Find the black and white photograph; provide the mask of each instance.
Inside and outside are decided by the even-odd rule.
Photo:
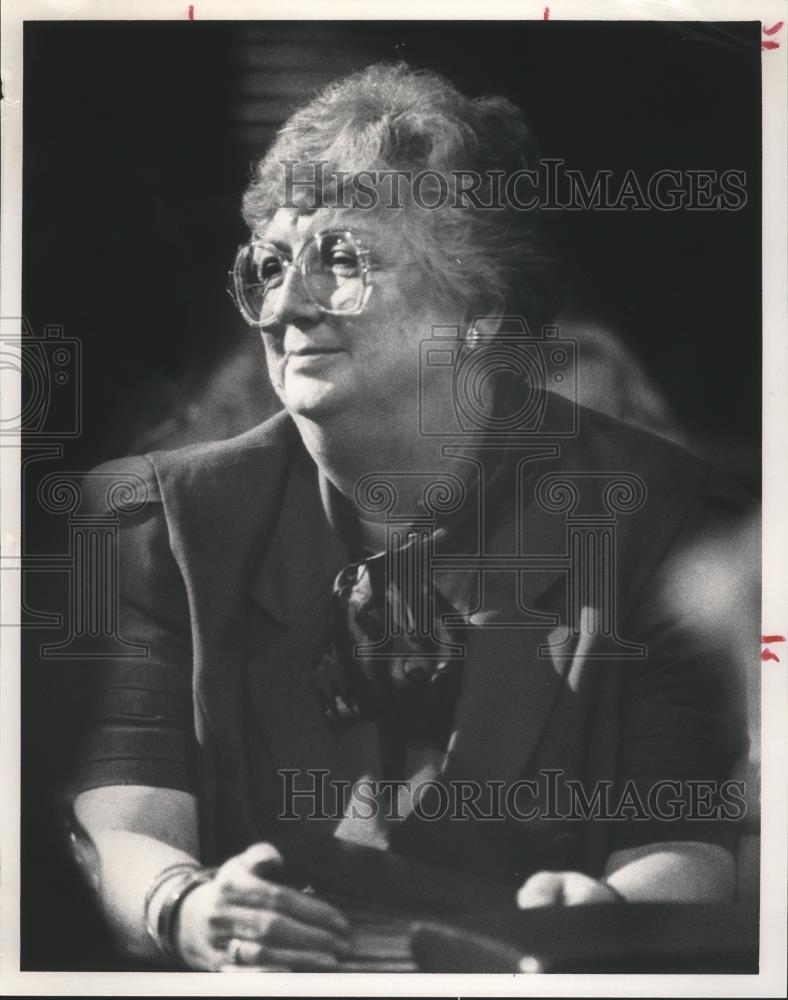
[[[3,584],[3,991],[149,993],[155,978],[156,992],[295,993],[587,995],[603,987],[609,995],[709,995],[785,995],[786,698],[785,503],[785,195],[785,121],[785,5],[617,3],[613,14],[543,3],[514,16],[509,7],[366,11],[359,4],[225,9],[195,5],[20,5],[4,54],[2,378]]]

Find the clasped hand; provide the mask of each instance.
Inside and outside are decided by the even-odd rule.
[[[337,909],[313,896],[272,880],[283,868],[283,857],[270,843],[257,843],[218,868],[214,879],[187,895],[179,916],[176,938],[180,953],[187,967],[201,970],[254,969],[269,971],[330,971],[338,969],[340,960],[350,952],[349,923]],[[517,905],[521,908],[617,902],[620,897],[607,885],[581,873],[541,871],[530,877],[517,893]]]
[[[283,867],[282,855],[269,843],[258,843],[224,863],[211,881],[190,893],[184,901],[176,931],[177,946],[185,964],[191,968],[213,972],[227,966],[264,969],[268,971],[330,971],[338,968],[338,959],[350,951],[348,922],[334,907],[312,896],[272,880]]]

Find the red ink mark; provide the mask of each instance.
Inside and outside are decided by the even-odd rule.
[[[543,15],[543,20],[547,21],[548,20],[549,20],[550,13],[550,9],[549,7],[545,7]]]
[[[194,5],[189,5],[188,8],[188,19],[191,21],[195,20],[194,19]]]
[[[766,35],[774,35],[783,27],[784,21],[777,21],[770,29],[762,25],[762,33]],[[773,50],[780,47],[778,42],[772,41],[768,41],[761,40],[761,50]]]
[[[761,644],[784,643],[786,640],[785,636],[777,634],[773,634],[769,635],[761,635]],[[770,650],[765,648],[761,653],[761,660],[765,662],[771,660],[779,662],[779,657]]]

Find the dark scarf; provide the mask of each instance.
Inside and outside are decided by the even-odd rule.
[[[444,751],[452,731],[457,700],[461,691],[463,664],[458,630],[443,624],[448,615],[458,616],[457,609],[432,581],[432,575],[413,570],[425,564],[431,553],[454,554],[475,550],[480,497],[477,481],[456,513],[436,517],[432,532],[404,529],[404,544],[373,556],[363,548],[358,521],[350,502],[330,486],[331,519],[347,545],[352,560],[335,578],[331,603],[330,640],[318,656],[313,675],[326,718],[333,729],[340,731],[365,718],[379,722],[386,768],[392,778],[404,766],[408,746],[429,746]],[[501,450],[486,473],[485,509],[494,507],[496,493],[505,478],[501,475],[507,456]],[[405,587],[399,581],[405,578],[411,582]]]

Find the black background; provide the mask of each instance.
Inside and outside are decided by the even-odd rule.
[[[566,300],[577,310],[615,327],[649,371],[689,431],[744,450],[743,480],[757,490],[760,447],[760,24],[533,22],[217,23],[36,22],[25,27],[23,311],[34,332],[53,322],[83,343],[83,433],[66,444],[63,468],[82,469],[131,449],[146,418],[154,426],[178,402],[178,387],[207,376],[250,336],[225,293],[225,274],[244,232],[237,205],[253,164],[284,117],[331,77],[385,58],[440,70],[469,94],[503,93],[523,106],[545,154],[591,176],[599,168],[646,177],[660,168],[746,171],[748,204],[741,212],[558,212],[553,225],[563,261]],[[99,967],[98,930],[52,835],[50,795],[67,767],[83,697],[78,671],[37,662],[38,635],[26,633],[23,672],[23,968]],[[26,497],[26,546],[46,549],[50,529]],[[263,395],[253,423],[271,409],[271,399]]]

